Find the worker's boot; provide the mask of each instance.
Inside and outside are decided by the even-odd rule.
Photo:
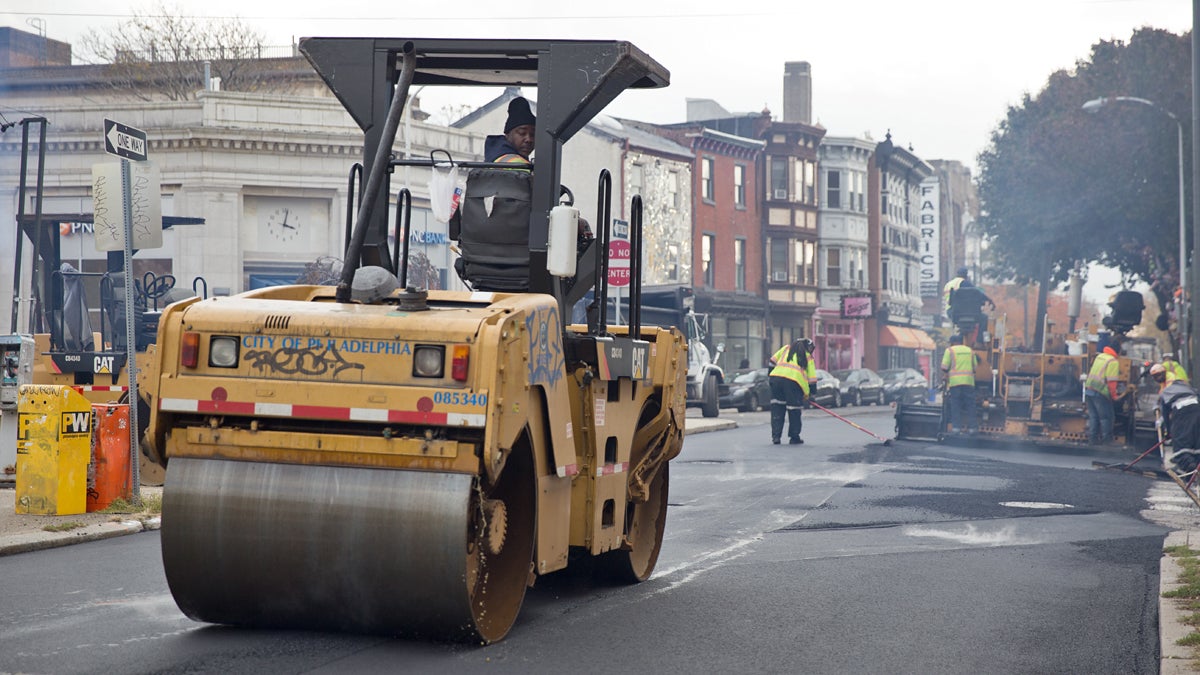
[[[1168,460],[1173,467],[1176,473],[1186,474],[1195,471],[1200,463],[1200,451],[1193,449],[1188,449],[1184,448],[1174,452],[1170,456]]]

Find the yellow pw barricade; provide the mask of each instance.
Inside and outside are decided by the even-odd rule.
[[[92,403],[70,387],[54,385],[22,385],[19,393],[18,412],[15,511],[19,514],[54,515],[83,514],[86,509],[87,474],[90,455],[91,437]]]

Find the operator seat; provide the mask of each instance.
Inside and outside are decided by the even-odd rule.
[[[461,254],[454,266],[460,277],[474,289],[482,291],[519,292],[529,291],[529,225],[531,210],[533,177],[531,171],[514,169],[474,168],[469,171],[460,212],[450,220],[450,237],[459,241]]]

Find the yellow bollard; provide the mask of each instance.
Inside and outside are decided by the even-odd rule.
[[[86,510],[87,470],[90,457],[92,418],[92,403],[70,387],[57,385],[22,385],[19,392],[18,402],[15,510],[17,514],[60,515],[83,514]]]

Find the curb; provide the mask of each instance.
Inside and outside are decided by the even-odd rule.
[[[684,436],[690,435],[738,428],[737,422],[730,420],[718,420],[711,422],[705,421],[702,425],[689,427],[688,422],[685,420]]]
[[[0,540],[0,557],[15,554],[61,547],[69,545],[112,538],[140,532],[160,529],[162,517],[156,516],[142,520],[128,520],[116,522],[109,522],[91,525],[67,532],[39,532],[13,535]]]
[[[1169,675],[1198,672],[1191,647],[1179,646],[1176,642],[1193,631],[1183,621],[1186,612],[1179,607],[1179,600],[1163,597],[1164,593],[1178,588],[1182,585],[1176,581],[1183,570],[1173,557],[1164,552],[1160,562],[1159,623],[1160,653],[1160,674]],[[1164,549],[1174,546],[1189,546],[1192,532],[1185,530],[1177,530],[1169,533],[1164,540]]]

